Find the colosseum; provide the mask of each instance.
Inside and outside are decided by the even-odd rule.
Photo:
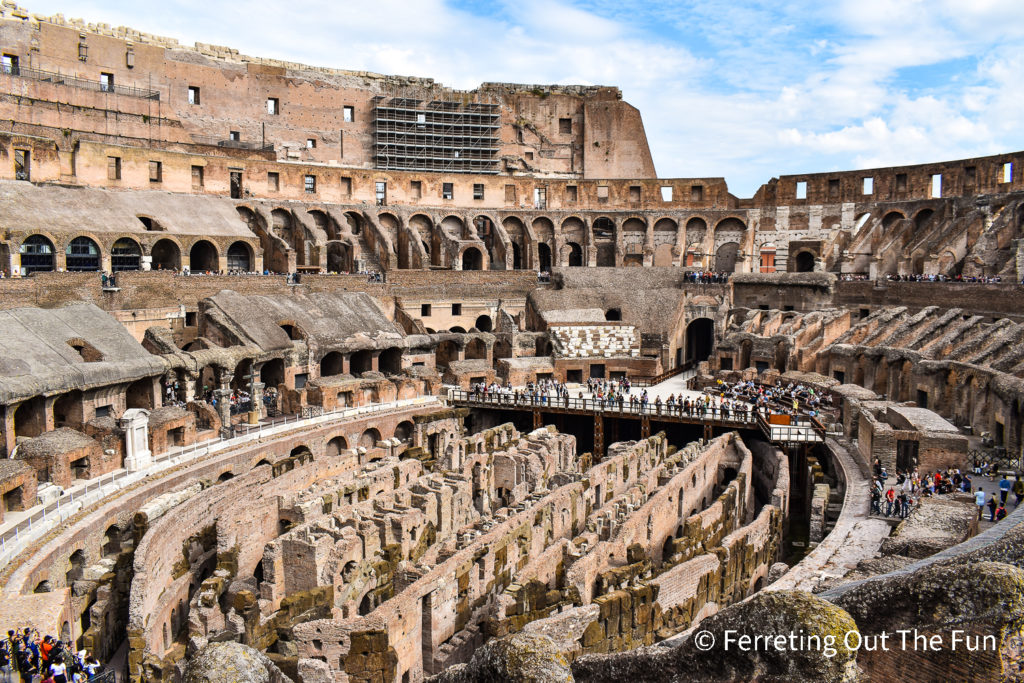
[[[16,670],[100,662],[93,681],[411,683],[422,681],[1024,680],[1024,513],[1020,509],[1024,417],[1024,152],[921,165],[770,178],[749,199],[732,195],[723,177],[658,178],[639,111],[614,87],[486,83],[466,92],[425,79],[321,68],[242,55],[237,50],[29,12],[6,0],[0,8],[0,310],[0,588],[0,626],[20,634],[3,642]],[[63,642],[35,653],[23,631]]]

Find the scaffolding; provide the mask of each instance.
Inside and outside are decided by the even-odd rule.
[[[400,170],[486,174],[499,174],[499,159],[500,105],[488,102],[455,100],[450,97],[425,99],[419,97],[379,95],[373,98],[374,154],[376,168],[383,170]],[[449,97],[454,92],[444,91]]]

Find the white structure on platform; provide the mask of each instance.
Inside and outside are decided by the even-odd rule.
[[[125,411],[119,421],[119,425],[125,433],[126,453],[124,464],[127,471],[136,471],[150,465],[152,461],[152,454],[148,446],[148,429],[149,411],[142,409],[130,409]]]

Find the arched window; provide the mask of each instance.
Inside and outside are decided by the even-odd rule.
[[[252,266],[249,246],[243,242],[239,241],[231,244],[227,252],[228,266],[228,271],[238,271],[247,272],[251,270]]]
[[[98,245],[91,239],[83,235],[72,240],[66,248],[66,266],[68,271],[98,271],[100,267],[100,253]]]
[[[54,270],[54,248],[52,242],[42,235],[32,235],[24,240],[20,248],[21,262],[21,275],[28,275],[35,272],[49,272]]]
[[[111,251],[111,268],[113,272],[128,271],[136,271],[141,269],[141,249],[138,243],[130,238],[121,238],[114,242]]]

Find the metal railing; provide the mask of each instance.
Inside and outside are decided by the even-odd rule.
[[[160,91],[152,89],[114,84],[109,84],[99,81],[53,72],[32,68],[7,66],[1,71],[8,75],[39,81],[109,93],[145,99],[160,100]]]
[[[825,440],[826,433],[823,425],[814,418],[805,416],[791,418],[794,422],[790,424],[774,424],[764,418],[762,413],[757,413],[757,421],[759,426],[771,442],[800,443],[819,443]]]
[[[449,401],[497,408],[544,409],[573,410],[611,415],[624,414],[670,419],[710,422],[733,426],[749,427],[756,424],[755,411],[739,409],[722,409],[710,406],[700,408],[692,406],[689,411],[684,410],[681,404],[675,404],[671,407],[664,403],[631,404],[627,401],[619,402],[606,399],[561,397],[521,393],[517,398],[515,394],[495,393],[486,394],[469,392],[459,389],[449,389]]]

